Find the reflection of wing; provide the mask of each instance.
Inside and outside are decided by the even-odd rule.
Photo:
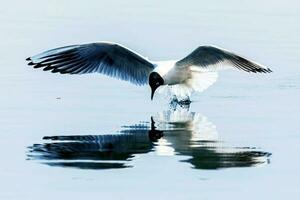
[[[88,135],[54,136],[47,136],[43,138],[49,142],[41,144],[36,144],[30,147],[30,152],[28,156],[33,159],[46,160],[45,163],[51,166],[74,167],[84,169],[97,169],[118,168],[131,167],[126,165],[126,161],[130,160],[135,154],[146,153],[152,150],[154,144],[149,140],[148,131],[148,127],[142,126],[135,126],[134,130],[132,126],[132,131],[129,129],[123,129],[120,134],[102,135]]]
[[[179,154],[189,156],[190,158],[181,161],[186,162],[192,164],[193,168],[198,169],[218,169],[223,168],[244,167],[249,167],[256,166],[261,164],[268,163],[269,157],[271,154],[267,152],[256,150],[252,148],[246,148],[228,147],[223,149],[219,147],[213,145],[209,147],[203,145],[201,146],[195,147],[188,151],[181,151]]]

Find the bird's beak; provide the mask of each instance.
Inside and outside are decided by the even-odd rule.
[[[155,92],[158,87],[151,87],[151,100],[153,100],[153,97]]]

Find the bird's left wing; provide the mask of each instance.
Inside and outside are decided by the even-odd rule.
[[[208,72],[213,72],[230,67],[234,68],[248,72],[257,73],[266,73],[273,72],[269,68],[265,68],[265,67],[259,64],[249,60],[236,54],[220,48],[212,46],[200,46],[187,56],[181,60],[176,62],[176,66],[180,68],[191,67],[191,71]]]
[[[94,43],[68,46],[50,50],[26,59],[29,61],[28,65],[33,65],[34,68],[41,68],[45,71],[49,70],[54,73],[69,74],[81,74],[98,72],[109,76],[128,81],[135,84],[140,85],[146,84],[148,80],[148,76],[155,66],[145,58],[134,52],[118,44],[105,42],[98,43]]]

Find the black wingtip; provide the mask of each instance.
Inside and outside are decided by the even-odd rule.
[[[267,68],[257,68],[259,69],[254,69],[247,72],[251,73],[272,73],[273,71],[271,69]]]
[[[269,68],[265,68],[267,69],[263,69],[262,72],[265,73],[269,73],[274,72]]]
[[[58,136],[45,136],[41,139],[46,140],[58,140]]]
[[[54,69],[50,64],[49,66],[48,66],[44,68],[43,67],[43,71],[48,71]]]
[[[38,63],[36,64],[35,64],[34,68],[39,68],[43,66],[39,63]]]
[[[31,62],[29,62],[28,65],[35,65],[35,63]]]
[[[27,60],[25,61],[31,61],[31,58],[29,57],[25,59]]]

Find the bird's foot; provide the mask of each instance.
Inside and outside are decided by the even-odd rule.
[[[176,110],[178,105],[179,107],[180,105],[180,107],[185,109],[189,109],[190,105],[192,101],[188,98],[180,100],[178,100],[178,99],[175,95],[175,98],[174,96],[170,102],[170,108],[174,110]]]
[[[182,100],[178,101],[178,104],[181,105],[190,105],[191,102],[193,102],[189,99],[184,99],[186,100]]]

